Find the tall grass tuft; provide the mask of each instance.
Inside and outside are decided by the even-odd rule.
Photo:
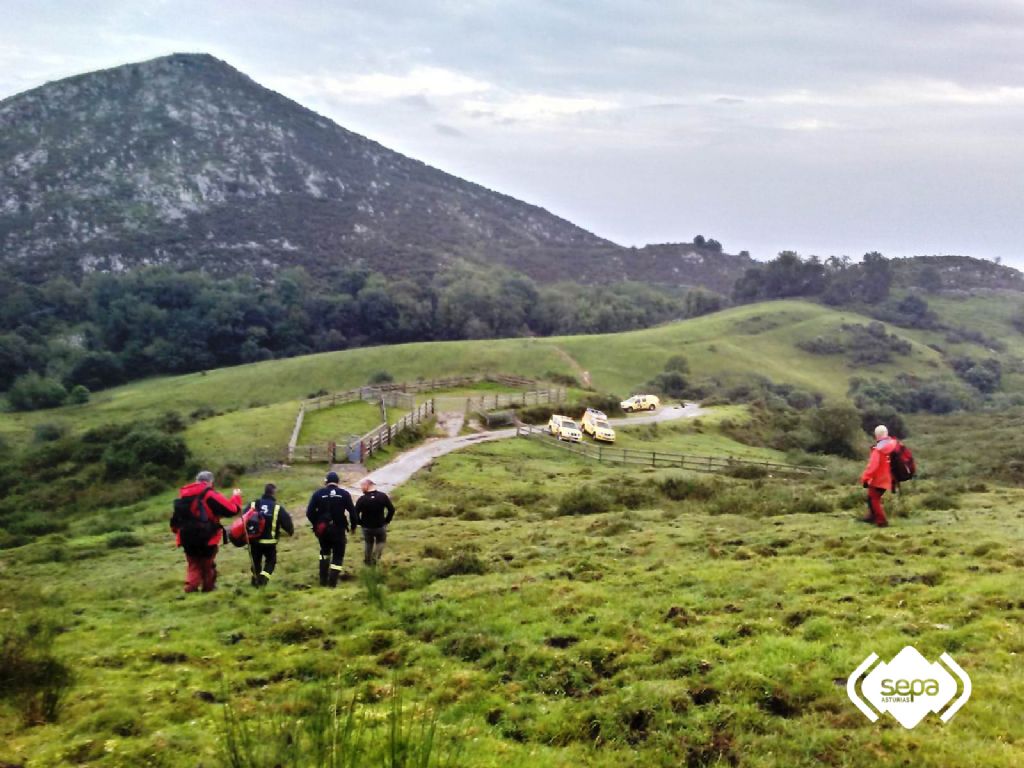
[[[55,722],[58,718],[64,697],[73,682],[72,670],[52,654],[52,645],[57,629],[51,621],[34,619],[19,623],[9,622],[0,633],[0,697],[12,700],[18,706],[26,726]]]
[[[454,764],[455,751],[442,743],[438,730],[436,713],[420,716],[406,706],[400,688],[393,686],[385,723],[366,712],[353,695],[346,704],[338,686],[326,684],[291,710],[305,713],[299,717],[279,710],[264,710],[252,715],[240,712],[230,702],[224,706],[220,744],[220,765],[224,768],[353,768],[375,766],[382,768],[443,768]]]
[[[384,608],[385,596],[385,592],[384,585],[385,579],[383,574],[377,566],[362,568],[359,573],[359,580],[366,591],[367,596],[370,602],[380,608]]]

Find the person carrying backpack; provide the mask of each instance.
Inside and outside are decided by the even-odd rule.
[[[171,530],[176,534],[176,545],[183,548],[186,556],[187,566],[184,592],[194,592],[201,588],[203,592],[214,591],[216,584],[216,559],[218,548],[224,537],[224,530],[220,518],[234,516],[241,511],[243,503],[241,490],[236,488],[230,498],[225,497],[214,489],[214,473],[205,470],[198,473],[195,481],[182,487],[174,504],[174,513],[170,522]]]
[[[325,476],[325,486],[313,493],[307,508],[306,515],[320,544],[319,583],[323,586],[336,587],[341,573],[347,539],[346,533],[349,529],[354,533],[356,526],[356,515],[351,496],[348,491],[340,487],[338,475],[332,471]]]
[[[885,492],[894,490],[891,456],[902,447],[895,438],[890,437],[886,426],[878,425],[874,431],[876,442],[872,450],[868,464],[861,476],[862,485],[868,492],[867,499],[868,515],[861,521],[883,527],[889,526],[882,503],[882,498]]]
[[[372,567],[378,563],[387,539],[387,528],[394,516],[395,509],[388,495],[376,489],[375,482],[370,478],[365,478],[359,483],[363,494],[356,504],[356,521],[363,528],[364,548],[364,564]]]
[[[252,573],[252,586],[259,587],[267,585],[276,567],[277,553],[277,543],[282,530],[289,536],[294,534],[293,522],[288,512],[276,499],[276,484],[268,483],[265,487],[262,497],[257,501],[251,502],[246,512],[232,524],[229,537],[236,546],[247,546],[250,554]]]

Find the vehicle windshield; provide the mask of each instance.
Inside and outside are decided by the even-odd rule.
[[[578,425],[574,421],[568,420],[562,420],[562,427],[568,429],[578,429]]]
[[[608,429],[609,425],[607,421],[606,421],[599,420],[595,422],[596,427]]]

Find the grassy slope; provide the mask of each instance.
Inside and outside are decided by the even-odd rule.
[[[146,542],[138,549],[113,550],[83,520],[67,542],[75,567],[49,561],[53,546],[40,541],[6,558],[0,573],[0,608],[31,614],[43,604],[66,629],[57,646],[79,675],[59,724],[20,730],[13,716],[0,717],[0,759],[29,765],[165,766],[213,765],[221,707],[226,698],[244,712],[292,711],[300,693],[335,683],[373,705],[398,681],[411,701],[440,711],[443,738],[463,743],[463,766],[687,765],[792,766],[1017,766],[1024,760],[1016,715],[1024,705],[1018,659],[1024,648],[1018,572],[1024,566],[1022,492],[1002,489],[957,498],[959,487],[926,481],[916,488],[896,526],[884,532],[857,526],[859,489],[849,490],[856,466],[836,465],[834,478],[815,487],[780,481],[758,487],[727,480],[720,496],[733,498],[738,515],[698,502],[672,502],[654,491],[654,481],[669,473],[598,466],[536,443],[509,441],[442,458],[395,495],[402,515],[391,530],[384,609],[375,608],[355,581],[332,593],[309,588],[316,566],[316,544],[303,525],[296,539],[284,542],[274,588],[255,596],[246,585],[244,551],[231,548],[221,556],[222,591],[209,595],[180,596],[181,556],[168,545],[164,499],[139,504],[119,519]],[[887,658],[909,643],[931,658],[946,650],[973,676],[974,697],[949,725],[932,716],[909,732],[888,718],[872,725],[847,702],[841,680],[872,650]],[[548,518],[562,491],[583,482],[622,488],[630,508],[575,518]],[[298,513],[316,479],[313,470],[294,470],[277,479],[285,503]],[[475,553],[487,573],[437,580],[432,571],[452,552]],[[787,514],[809,492],[826,501],[831,513]],[[758,497],[770,498],[768,518],[745,513]],[[961,509],[926,509],[921,501],[934,495]]]
[[[537,339],[515,339],[412,344],[345,351],[248,365],[183,376],[152,379],[97,393],[89,405],[23,414],[0,414],[0,434],[24,435],[35,423],[69,421],[79,428],[106,422],[144,417],[169,408],[187,414],[199,408],[227,411],[292,401],[320,389],[337,391],[364,384],[373,372],[387,370],[399,381],[475,372],[501,371],[537,377],[549,371],[573,373],[558,349],[565,350],[591,373],[595,388],[624,395],[637,388],[661,370],[668,357],[681,353],[688,357],[694,374],[745,375],[754,372],[838,398],[845,394],[850,376],[858,372],[832,358],[807,354],[793,347],[793,342],[825,333],[844,322],[868,322],[867,318],[803,302],[785,301],[742,307],[657,328],[621,334]],[[904,370],[925,374],[934,373],[940,365],[938,353],[917,343],[911,356],[870,370],[885,376]]]

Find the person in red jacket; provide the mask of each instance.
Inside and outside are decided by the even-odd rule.
[[[885,528],[888,524],[882,503],[884,492],[893,490],[893,480],[891,471],[890,456],[899,446],[898,441],[890,437],[886,426],[878,425],[874,431],[876,442],[872,450],[868,464],[861,476],[862,486],[868,490],[867,502],[869,513],[863,521]]]
[[[202,471],[197,474],[195,482],[181,487],[178,498],[185,504],[176,503],[174,516],[171,521],[171,528],[176,536],[176,544],[184,549],[187,563],[184,592],[194,592],[201,588],[203,592],[214,591],[216,583],[216,555],[223,536],[222,518],[236,515],[243,509],[242,490],[235,488],[231,497],[227,498],[215,490],[213,472]]]

